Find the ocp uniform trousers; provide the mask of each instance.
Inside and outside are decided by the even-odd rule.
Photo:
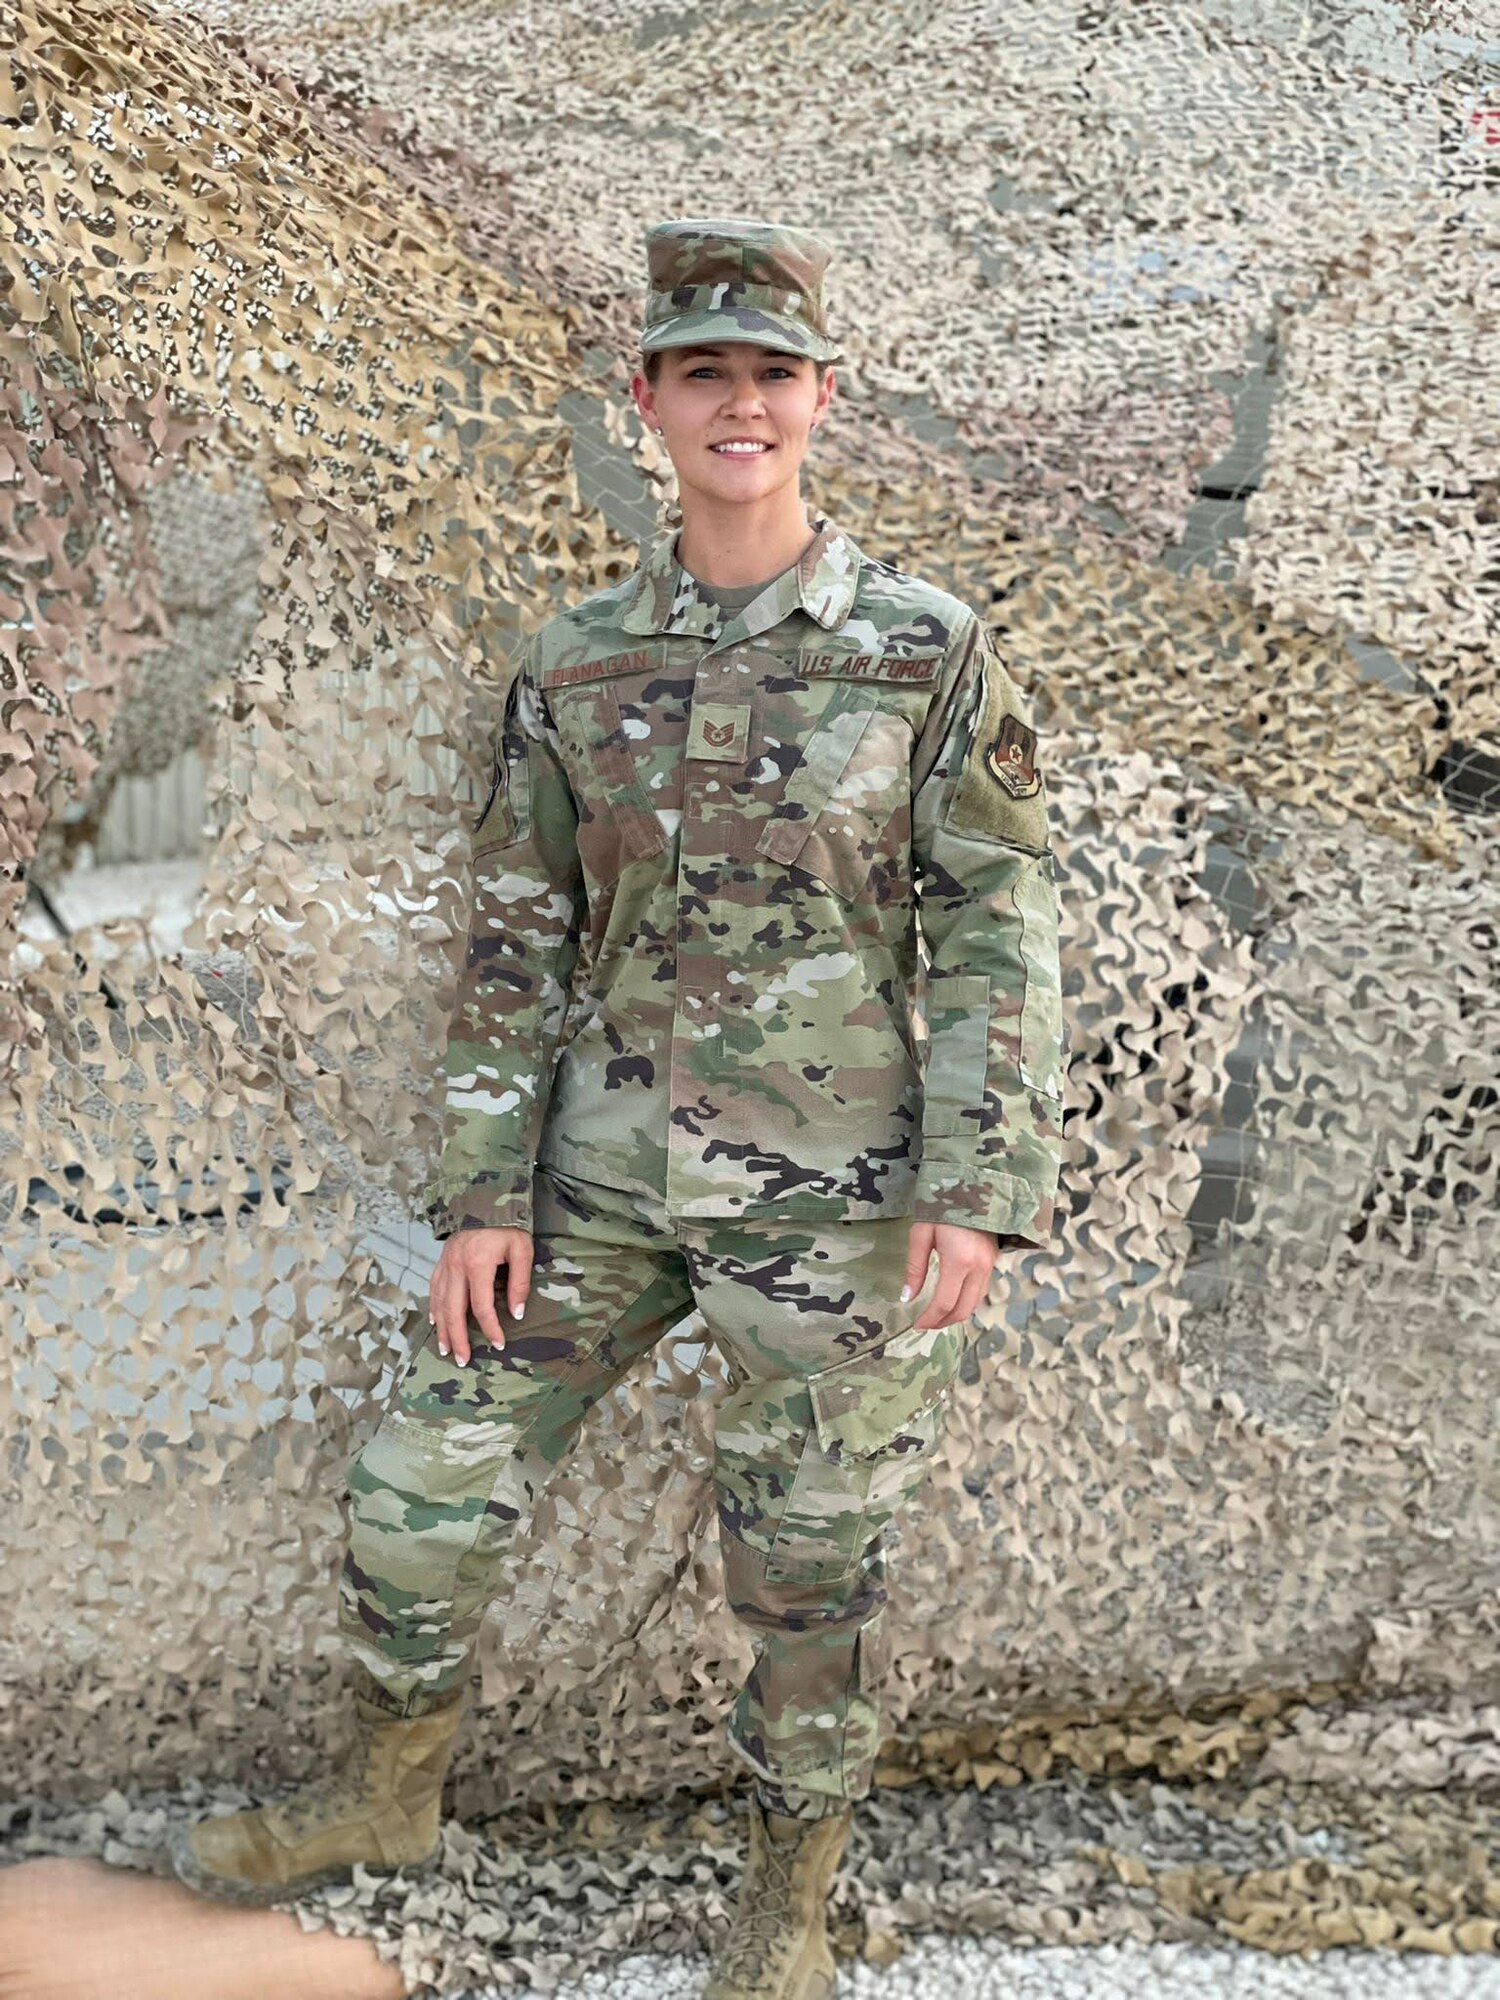
[[[410,1314],[412,1348],[374,1434],[348,1464],[351,1534],[340,1583],[339,1628],[360,1688],[398,1715],[418,1714],[465,1680],[485,1608],[502,1585],[505,1554],[592,1406],[696,1306],[725,1363],[731,1389],[716,1414],[713,1476],[729,1605],[753,1636],[756,1658],[726,1722],[731,1746],[796,1811],[820,1812],[869,1792],[881,1732],[877,1689],[889,1663],[883,1535],[898,1509],[922,1484],[941,1435],[947,1399],[974,1323],[915,1329],[936,1285],[936,1261],[915,1298],[900,1302],[910,1221],[668,1220],[659,1200],[537,1167],[534,1181],[533,1278],[523,1319],[508,1314],[502,1269],[496,1297],[506,1345],[493,1348],[470,1316],[471,1365],[440,1355],[425,1304]]]

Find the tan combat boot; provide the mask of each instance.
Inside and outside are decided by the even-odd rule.
[[[399,1719],[357,1692],[351,1698],[355,1722],[354,1743],[330,1771],[283,1799],[256,1809],[202,1819],[177,1832],[169,1847],[175,1872],[187,1885],[214,1898],[243,1905],[269,1905],[325,1883],[351,1880],[355,1861],[379,1875],[401,1868],[424,1873],[440,1851],[441,1792],[468,1692],[465,1686],[432,1713]]]
[[[852,1821],[852,1804],[818,1821],[802,1821],[765,1809],[752,1791],[749,1808],[749,1857],[731,1930],[715,1959],[700,2000],[830,2000],[835,1990],[835,1965],[826,1930],[827,1895]]]

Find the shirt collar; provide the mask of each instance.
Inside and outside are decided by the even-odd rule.
[[[767,583],[757,597],[720,625],[720,607],[701,596],[696,579],[681,567],[676,552],[678,529],[658,540],[636,570],[633,590],[618,618],[618,623],[630,633],[667,633],[699,636],[717,643],[753,637],[775,626],[800,608],[825,629],[834,629],[846,621],[854,601],[860,557],[859,547],[824,514],[810,515],[814,534],[799,558]]]

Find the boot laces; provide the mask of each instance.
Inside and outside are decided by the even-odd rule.
[[[723,1975],[746,1979],[758,1978],[771,1966],[777,1944],[785,1938],[793,1909],[793,1865],[799,1842],[773,1843],[768,1832],[763,1850],[764,1872],[753,1885],[757,1895],[743,1894],[720,1970]]]

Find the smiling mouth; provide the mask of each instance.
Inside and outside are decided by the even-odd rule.
[[[750,457],[763,455],[774,447],[767,443],[761,442],[752,447],[745,446],[733,447],[723,444],[713,444],[709,448],[714,454],[729,457]]]

